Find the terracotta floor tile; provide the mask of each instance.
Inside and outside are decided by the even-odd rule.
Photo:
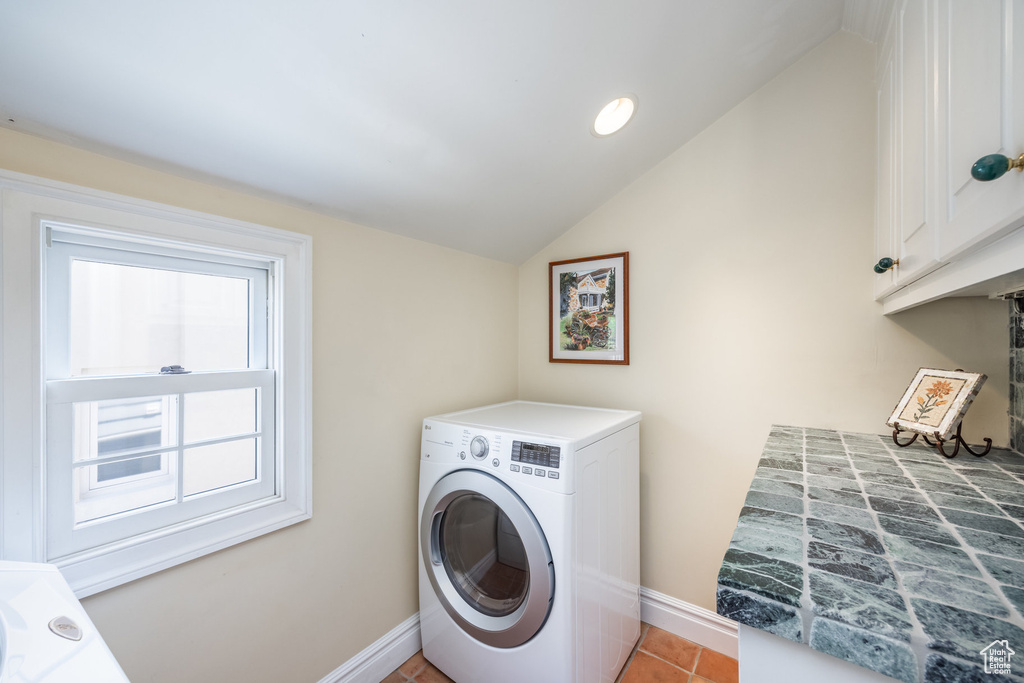
[[[429,663],[427,665],[414,679],[416,683],[454,683],[452,680],[439,670]]]
[[[738,661],[722,654],[705,648],[701,650],[694,673],[715,683],[738,683]]]
[[[640,644],[639,649],[650,653],[675,665],[691,673],[701,647],[695,644],[651,625]]]
[[[620,675],[619,683],[738,683],[738,665],[736,660],[649,625],[643,623],[640,640],[634,650],[633,656]],[[420,683],[454,683],[425,659],[420,650],[380,683],[406,683],[410,680]]]
[[[424,657],[421,650],[407,660],[398,670],[399,671],[406,676],[413,677],[428,664],[427,660]]]
[[[629,666],[625,675],[621,678],[621,683],[687,683],[689,674],[674,666],[642,651],[638,651]]]

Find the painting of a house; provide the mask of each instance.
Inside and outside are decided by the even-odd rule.
[[[590,312],[600,310],[604,304],[607,286],[609,281],[609,273],[614,269],[608,268],[604,268],[589,272],[577,274],[576,295],[578,308]]]
[[[601,354],[596,360],[600,362],[624,360],[620,336],[619,304],[625,275],[625,254],[593,259],[579,259],[551,265],[565,268],[552,273],[553,298],[551,311],[558,314],[552,321],[553,336],[551,352],[570,353]]]
[[[562,295],[562,318],[578,311],[593,312],[614,307],[614,290],[609,291],[609,284],[614,288],[614,267],[604,267],[597,270],[562,273],[560,280]]]

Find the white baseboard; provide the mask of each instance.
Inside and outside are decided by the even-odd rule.
[[[641,619],[645,622],[698,644],[734,658],[738,658],[738,624],[707,609],[677,599],[641,586]]]
[[[645,622],[698,644],[734,658],[738,658],[738,624],[706,609],[649,589],[640,587],[641,619]],[[324,678],[318,683],[378,683],[421,649],[418,612]]]
[[[379,683],[421,649],[421,642],[419,622],[419,614],[416,613],[322,679],[319,683]]]

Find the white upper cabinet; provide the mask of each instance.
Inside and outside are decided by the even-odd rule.
[[[896,0],[881,49],[877,74],[878,156],[875,243],[876,260],[886,256],[900,261],[894,269],[876,276],[875,298],[884,301],[887,313],[965,290],[986,278],[986,267],[972,262],[970,278],[961,261],[973,259],[1024,225],[1024,174],[1012,170],[996,180],[981,182],[971,176],[972,165],[981,157],[997,152],[1013,159],[1024,153],[1024,0]]]
[[[931,59],[933,44],[928,28],[933,9],[927,0],[905,0],[898,4],[897,37],[900,81],[899,152],[900,207],[898,229],[900,264],[897,270],[898,283],[917,278],[938,266],[936,255],[936,232],[930,204],[934,186],[933,155],[930,143],[934,128],[933,59]]]
[[[890,31],[890,39],[886,40],[878,74],[877,105],[878,128],[877,133],[877,185],[875,239],[875,261],[887,257],[896,258],[896,168],[895,161],[896,139],[896,107],[895,90],[896,86],[895,61],[892,57],[894,46],[894,34]],[[896,290],[896,269],[891,269],[876,276],[875,285],[876,299]]]
[[[883,46],[878,75],[878,197],[876,205],[876,260],[887,256],[900,261],[898,266],[876,278],[875,298],[881,298],[939,266],[933,200],[935,180],[932,141],[934,128],[934,41],[928,25],[934,14],[934,7],[926,0],[900,0],[895,5]]]
[[[993,181],[981,182],[971,178],[971,167],[979,158],[992,153],[1000,153],[1016,159],[1024,150],[1024,2],[1011,0],[944,0],[938,4],[936,28],[938,53],[938,101],[937,162],[941,185],[936,208],[940,212],[939,253],[941,258],[948,259],[973,246],[992,239],[1018,225],[1024,217],[1024,176],[1015,170]]]

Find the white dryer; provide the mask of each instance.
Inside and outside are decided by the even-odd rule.
[[[516,401],[424,419],[419,486],[420,615],[424,657],[458,683],[567,682],[613,682],[639,637],[639,412]]]

